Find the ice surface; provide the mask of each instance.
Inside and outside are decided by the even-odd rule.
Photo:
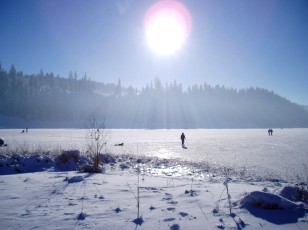
[[[308,158],[308,129],[274,129],[274,136],[268,136],[266,129],[208,129],[170,130],[160,129],[156,130],[124,129],[113,129],[108,131],[106,152],[117,154],[131,154],[137,156],[151,156],[170,159],[178,159],[197,163],[202,162],[207,162],[212,165],[225,166],[236,168],[242,168],[248,171],[255,171],[259,173],[263,176],[282,176],[287,179],[299,176],[303,177],[307,176]],[[27,133],[21,134],[21,130],[11,129],[0,129],[0,138],[4,139],[8,147],[1,147],[1,150],[8,149],[24,151],[51,150],[67,150],[78,149],[83,153],[86,149],[86,130],[82,129],[32,129]],[[183,131],[187,139],[185,143],[187,149],[182,149],[180,136]],[[116,146],[121,142],[124,146]]]

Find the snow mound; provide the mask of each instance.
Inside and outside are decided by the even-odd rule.
[[[48,156],[39,154],[29,155],[14,153],[16,154],[14,154],[10,156],[3,154],[0,155],[0,174],[6,174],[23,173],[30,172],[43,171],[51,167],[53,160]]]
[[[70,150],[66,151],[62,151],[60,155],[52,154],[48,152],[44,153],[16,153],[12,154],[0,153],[0,175],[20,173],[38,172],[43,171],[72,171],[79,170],[82,165],[89,164],[91,163],[91,160],[85,156],[80,154],[79,150]]]
[[[302,187],[296,186],[285,186],[279,193],[279,195],[291,201],[298,202],[303,202],[306,204],[308,204],[308,193],[307,189],[305,189],[303,185]]]
[[[264,209],[273,210],[292,210],[297,208],[301,206],[281,196],[270,193],[258,191],[253,191],[245,196],[241,201],[241,204],[245,206],[251,206]]]
[[[241,208],[245,208],[253,215],[268,221],[269,222],[280,225],[283,224],[294,223],[298,222],[298,218],[303,218],[308,210],[308,206],[301,202],[294,202],[289,200],[282,196],[266,192],[256,191],[252,191],[254,192],[249,193],[242,198],[241,203]]]

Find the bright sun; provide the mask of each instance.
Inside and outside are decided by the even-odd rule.
[[[188,11],[183,4],[177,1],[173,0],[161,0],[152,6],[148,11],[145,18],[145,30],[147,41],[152,50],[157,54],[161,56],[167,56],[176,53],[180,49],[187,39],[191,29],[191,19],[190,15]]]

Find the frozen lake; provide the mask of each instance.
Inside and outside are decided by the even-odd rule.
[[[153,156],[161,158],[178,159],[187,160],[193,162],[205,161],[220,166],[245,167],[249,170],[257,171],[264,175],[279,175],[285,178],[299,176],[304,178],[308,177],[307,173],[308,161],[308,129],[275,129],[272,137],[267,135],[267,130],[263,129],[209,129],[167,130],[163,129],[157,130],[127,129],[113,129],[108,131],[106,152],[117,154],[127,154]],[[80,129],[32,129],[27,133],[20,133],[21,130],[11,129],[0,129],[0,138],[4,139],[9,147],[1,147],[2,152],[6,149],[14,150],[18,149],[32,151],[40,150],[78,149],[85,152],[86,146],[86,130]],[[182,149],[180,136],[183,131],[187,138],[186,143],[187,149]],[[114,146],[120,143],[124,143],[124,146]]]

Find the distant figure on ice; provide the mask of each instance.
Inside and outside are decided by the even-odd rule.
[[[271,136],[272,136],[273,132],[273,130],[271,129],[268,130],[268,135]]]
[[[182,146],[184,146],[184,143],[186,138],[183,132],[181,135]]]
[[[4,146],[4,140],[0,138],[0,147],[3,146]]]

